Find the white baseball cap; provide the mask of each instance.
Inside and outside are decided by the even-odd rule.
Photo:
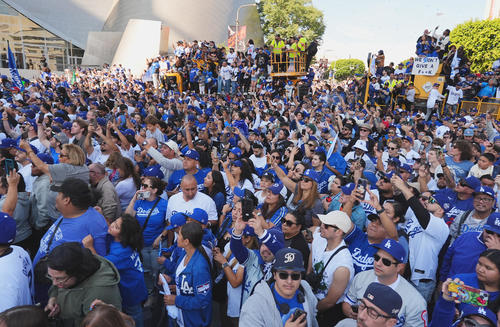
[[[353,148],[357,148],[366,152],[368,152],[367,146],[366,145],[366,141],[362,140],[357,140],[354,145]]]
[[[166,142],[162,142],[162,144],[167,146],[174,151],[177,156],[179,156],[180,155],[179,148],[176,142],[172,140],[170,140]]]
[[[339,210],[335,210],[330,212],[325,215],[321,215],[319,214],[317,215],[321,222],[325,224],[326,225],[330,225],[335,226],[342,230],[344,233],[348,233],[352,225],[350,217],[344,212]]]

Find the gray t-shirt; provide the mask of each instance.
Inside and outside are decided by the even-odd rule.
[[[89,184],[89,171],[87,166],[78,166],[65,163],[56,164],[48,165],[52,181],[52,185],[57,185],[57,186],[61,185],[64,180],[68,178],[75,178],[80,179]]]

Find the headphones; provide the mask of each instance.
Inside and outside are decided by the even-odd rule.
[[[286,303],[282,303],[277,300],[273,289],[272,288],[271,292],[273,296],[275,303],[277,304],[280,315],[284,315],[289,313],[290,309],[289,305]],[[302,286],[299,286],[297,297],[297,301],[300,303],[304,303],[305,302],[305,298]]]

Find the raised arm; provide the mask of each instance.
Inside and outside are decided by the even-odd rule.
[[[297,183],[290,179],[278,165],[276,162],[273,162],[272,165],[273,170],[275,171],[278,177],[282,182],[285,187],[292,192],[295,192],[296,187]]]

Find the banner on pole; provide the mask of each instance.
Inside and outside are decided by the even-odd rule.
[[[13,86],[18,87],[20,91],[24,91],[24,86],[22,82],[21,78],[17,69],[15,58],[11,50],[10,45],[8,42],[8,63],[9,69],[13,83]]]

